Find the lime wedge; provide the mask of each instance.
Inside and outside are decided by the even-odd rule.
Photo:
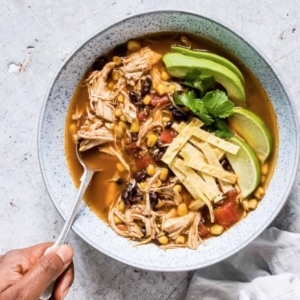
[[[238,177],[237,182],[241,190],[242,197],[245,198],[251,194],[257,187],[260,182],[261,176],[260,165],[257,157],[254,152],[248,144],[243,140],[237,137],[230,138],[230,142],[240,147],[239,152],[235,155],[226,152],[226,156],[232,167],[235,173]]]
[[[254,151],[261,162],[264,163],[270,154],[272,147],[272,138],[269,130],[267,126],[262,119],[252,112],[248,110],[243,108],[238,108],[236,107],[233,109],[234,113],[233,117],[229,119],[229,126],[241,137],[247,142]]]

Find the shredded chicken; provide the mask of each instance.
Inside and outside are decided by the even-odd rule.
[[[133,120],[137,118],[137,110],[135,106],[131,103],[127,92],[123,91],[120,93],[122,93],[124,98],[124,102],[120,104],[120,109],[121,107],[122,112],[126,118],[127,122],[132,123]]]
[[[161,57],[161,55],[151,50],[150,48],[146,47],[147,48],[143,48],[138,52],[136,52],[122,59],[123,66],[119,67],[119,68],[123,73],[127,81],[127,84],[133,86],[139,81],[143,74],[150,70],[154,64],[158,62]]]
[[[138,137],[137,146],[140,147],[142,143],[149,133],[157,129],[162,129],[164,128],[163,124],[160,120],[158,121],[153,122],[153,120],[154,119],[150,118],[140,126],[139,136]]]
[[[116,98],[120,92],[126,85],[126,81],[124,77],[120,77],[114,87],[111,91],[107,86],[107,79],[109,74],[115,66],[115,62],[108,62],[101,71],[95,71],[90,75],[86,81],[88,88],[90,103],[91,108],[97,116],[111,122],[115,121],[114,111],[115,107],[113,104]]]

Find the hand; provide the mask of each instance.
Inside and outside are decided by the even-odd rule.
[[[58,300],[62,299],[66,296],[74,278],[74,272],[72,260],[73,256],[73,251],[71,247],[67,245],[60,246],[54,249],[45,255],[45,251],[52,246],[52,243],[44,243],[35,246],[23,249],[10,251],[0,257],[0,300],[38,300],[41,295],[47,287],[52,281],[57,279],[51,299]]]

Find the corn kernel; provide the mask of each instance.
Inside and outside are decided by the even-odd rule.
[[[114,127],[114,133],[116,137],[120,139],[123,138],[124,134],[124,130],[121,126],[117,125]]]
[[[118,56],[114,56],[112,60],[113,60],[114,63],[118,66],[122,64],[122,61],[120,57]]]
[[[113,69],[111,77],[114,81],[118,81],[118,80],[120,77],[120,73],[114,70]]]
[[[251,199],[251,201],[250,199],[248,203],[249,209],[250,210],[255,210],[257,208],[258,202],[256,199]]]
[[[255,191],[254,196],[258,199],[262,199],[265,194],[265,190],[261,187],[260,187]]]
[[[167,91],[166,90],[166,86],[163,84],[159,84],[156,88],[157,91],[160,96],[164,95],[164,93],[165,95]]]
[[[152,133],[148,135],[147,140],[147,146],[150,148],[152,148],[156,143],[158,139],[158,136],[156,134]]]
[[[165,81],[169,81],[171,78],[170,74],[168,72],[164,71],[160,74],[161,79]]]
[[[114,113],[116,117],[119,117],[123,114],[121,109],[119,108],[117,109],[116,109]]]
[[[114,81],[110,81],[107,83],[107,87],[110,89],[113,89],[115,85],[115,82]]]
[[[159,198],[157,205],[155,205],[155,208],[161,208],[164,204],[164,202],[160,199]]]
[[[168,93],[173,93],[176,89],[176,85],[172,84],[170,85],[169,85],[167,89],[168,91]]]
[[[140,128],[140,127],[139,123],[137,119],[136,119],[134,120],[133,121],[131,125],[130,130],[130,131],[134,133],[138,133]]]
[[[140,184],[139,184],[141,189],[146,189],[147,185],[147,183],[145,182],[140,182]]]
[[[146,171],[149,176],[153,176],[155,174],[156,170],[155,166],[153,164],[149,164],[146,169]]]
[[[119,121],[118,124],[120,126],[125,130],[127,129],[127,126],[125,122],[121,121]]]
[[[175,239],[175,243],[178,244],[185,244],[186,240],[185,236],[184,235],[180,235]]]
[[[182,191],[182,186],[178,184],[173,187],[173,191],[179,193]]]
[[[266,180],[266,176],[264,175],[262,176],[261,177],[261,181],[263,184]]]
[[[125,170],[125,168],[123,164],[119,162],[119,163],[116,164],[116,167],[119,172],[124,172]]]
[[[217,235],[217,236],[222,234],[224,232],[224,228],[220,225],[216,224],[212,226],[210,230],[211,234],[213,235]]]
[[[171,118],[171,117],[167,115],[162,117],[162,121],[163,123],[167,123],[170,122]]]
[[[123,222],[118,216],[114,215],[113,220],[116,225],[119,224],[123,224]]]
[[[266,162],[262,167],[261,169],[261,173],[264,175],[267,175],[268,173],[268,168],[269,170],[268,165]]]
[[[174,207],[170,209],[166,215],[166,219],[173,218],[177,216],[177,209]]]
[[[123,213],[125,212],[126,208],[124,201],[120,201],[118,205],[118,210]]]
[[[120,118],[121,121],[126,122],[127,122],[127,120],[125,116],[126,115],[121,115]]]
[[[109,130],[113,130],[115,125],[114,123],[107,123],[109,122],[105,123],[105,127]]]
[[[146,105],[149,105],[151,101],[152,97],[150,95],[146,95],[143,99],[143,103]]]
[[[243,200],[242,205],[242,206],[245,211],[249,211],[249,204],[248,200]]]
[[[140,49],[141,47],[141,46],[140,42],[133,40],[132,40],[128,42],[127,45],[127,49],[130,51],[136,51]]]
[[[117,97],[117,101],[120,103],[123,103],[124,102],[124,98],[123,94],[119,94]]]
[[[177,195],[176,194],[176,198],[178,203],[182,203],[183,201],[183,199],[180,193]]]
[[[177,206],[177,213],[179,216],[183,216],[187,214],[188,213],[188,209],[186,203],[183,202],[181,203]]]
[[[168,244],[169,240],[168,237],[164,236],[160,236],[159,238],[158,236],[158,242],[163,245],[164,245]]]
[[[167,180],[169,174],[169,170],[167,168],[163,168],[161,171],[159,178],[160,180],[165,181]]]
[[[156,187],[161,187],[162,185],[162,183],[160,179],[157,179],[156,183]]]

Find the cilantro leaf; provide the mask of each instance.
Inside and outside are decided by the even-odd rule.
[[[233,115],[233,111],[234,103],[228,99],[228,98],[225,92],[218,90],[214,90],[216,91],[209,92],[208,91],[202,99],[202,100],[206,109],[208,113],[215,117],[224,118],[225,118],[229,117]]]
[[[180,94],[179,94],[175,91],[173,95],[174,101],[176,104],[180,105],[184,105],[187,107],[203,121],[206,125],[210,125],[214,120],[210,114],[207,111],[202,100],[196,99],[195,94],[193,91],[186,91]]]
[[[201,96],[202,95],[211,87],[214,82],[214,77],[210,75],[194,75],[197,73],[193,72],[195,73],[189,73],[184,77],[185,81],[183,82],[182,83],[187,86],[197,89],[201,92]]]
[[[217,129],[215,132],[216,136],[222,138],[230,138],[234,136],[233,132],[229,129],[227,125],[223,120],[219,118],[215,118],[215,122],[214,124]]]
[[[197,115],[198,115],[201,120],[207,125],[209,125],[213,123],[214,122],[214,118],[209,114],[202,100],[194,99],[196,100],[193,106],[193,110],[192,111]]]

